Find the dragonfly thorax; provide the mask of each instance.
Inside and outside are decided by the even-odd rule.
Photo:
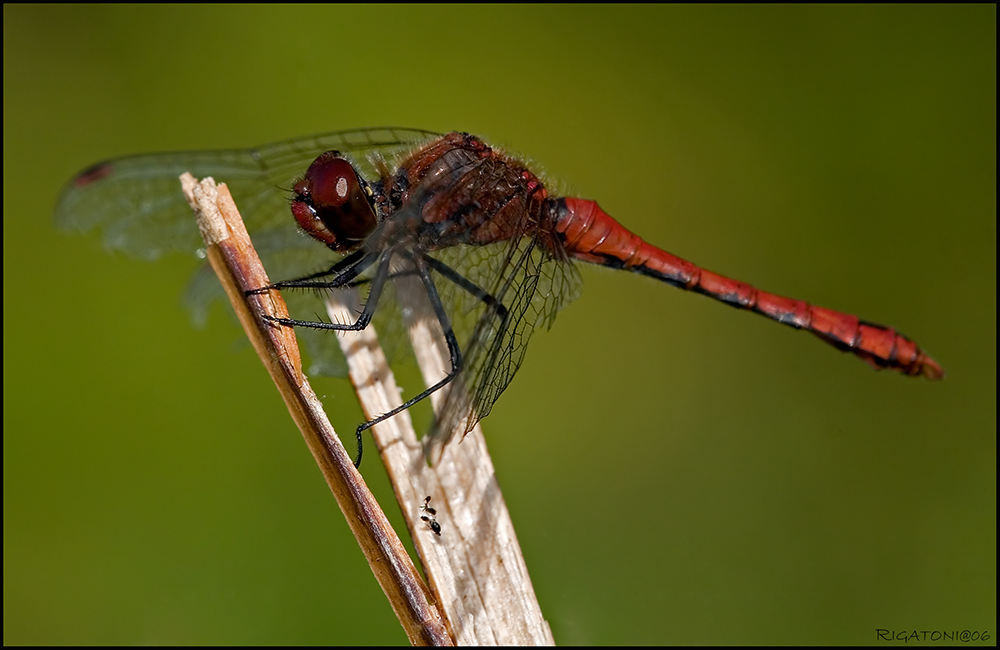
[[[407,188],[401,195],[402,204],[411,206],[416,218],[413,228],[423,250],[437,250],[457,245],[479,246],[517,239],[536,231],[546,208],[547,193],[541,182],[520,161],[496,151],[474,136],[465,133],[453,132],[417,150],[400,168],[406,173]]]

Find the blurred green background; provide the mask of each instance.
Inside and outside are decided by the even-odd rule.
[[[149,264],[104,253],[97,236],[71,238],[54,230],[50,215],[60,186],[78,169],[100,159],[137,152],[249,146],[316,132],[376,124],[468,131],[530,157],[561,190],[592,199],[648,240],[711,269],[774,291],[900,327],[950,372],[939,384],[880,372],[801,333],[641,277],[586,267],[584,296],[535,340],[518,377],[483,425],[543,611],[560,644],[856,644],[877,642],[875,629],[996,632],[996,6],[894,7],[76,7],[4,5],[4,642],[8,644],[352,644],[407,642],[270,380],[220,306],[203,330],[193,328],[178,299],[197,261],[180,257]],[[349,439],[361,416],[347,381],[322,382],[334,425]],[[371,455],[362,472],[396,521],[400,520],[380,466]]]

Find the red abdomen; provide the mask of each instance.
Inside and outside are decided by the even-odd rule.
[[[944,370],[912,341],[892,328],[865,322],[855,316],[768,293],[747,284],[713,273],[649,244],[625,228],[592,201],[567,198],[556,200],[554,229],[560,235],[563,247],[570,256],[583,261],[629,270],[653,277],[683,289],[695,291],[742,309],[747,309],[796,328],[806,329],[839,349],[852,352],[877,369],[889,368],[910,376],[923,375],[930,379],[939,379],[944,376]]]

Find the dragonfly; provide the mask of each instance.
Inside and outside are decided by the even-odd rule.
[[[270,276],[291,278],[250,292],[282,290],[293,314],[323,313],[316,305],[328,292],[362,288],[368,291],[355,323],[273,317],[277,325],[300,328],[314,374],[340,376],[346,373],[331,331],[357,331],[376,323],[399,321],[394,292],[418,290],[426,295],[447,344],[451,367],[445,377],[405,403],[358,426],[356,467],[362,462],[362,432],[448,386],[432,427],[424,439],[428,460],[435,462],[444,446],[486,417],[521,365],[532,332],[552,325],[557,313],[579,295],[581,283],[577,261],[629,271],[751,311],[794,328],[806,330],[837,349],[851,353],[876,368],[937,380],[945,371],[912,340],[890,327],[862,320],[856,316],[769,293],[699,267],[643,240],[606,213],[595,201],[551,195],[542,180],[524,162],[465,132],[440,133],[410,128],[364,128],[304,137],[248,149],[147,154],[96,163],[76,175],[62,192],[54,214],[58,227],[77,232],[100,231],[106,247],[151,260],[170,252],[197,253],[204,246],[176,177],[185,171],[226,181],[243,215],[252,240]],[[185,300],[200,319],[210,302],[223,294],[211,274],[202,269],[190,283]]]

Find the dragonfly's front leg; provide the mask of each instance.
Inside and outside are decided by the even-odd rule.
[[[281,325],[295,327],[305,327],[322,330],[349,331],[359,331],[365,329],[371,321],[378,304],[381,293],[389,274],[392,251],[386,251],[380,254],[368,253],[352,267],[346,270],[329,282],[319,282],[309,279],[323,274],[318,274],[295,280],[280,282],[264,289],[252,290],[256,293],[274,288],[308,288],[321,289],[342,288],[348,285],[377,260],[378,267],[372,281],[365,307],[354,324],[343,324],[318,321],[311,321],[265,316],[267,320]]]
[[[246,291],[245,295],[261,294],[273,289],[298,288],[338,288],[350,285],[362,273],[378,260],[380,254],[363,250],[359,250],[349,255],[326,270],[298,278],[279,282],[263,287]],[[335,276],[333,280],[320,282],[315,279],[330,276]]]

